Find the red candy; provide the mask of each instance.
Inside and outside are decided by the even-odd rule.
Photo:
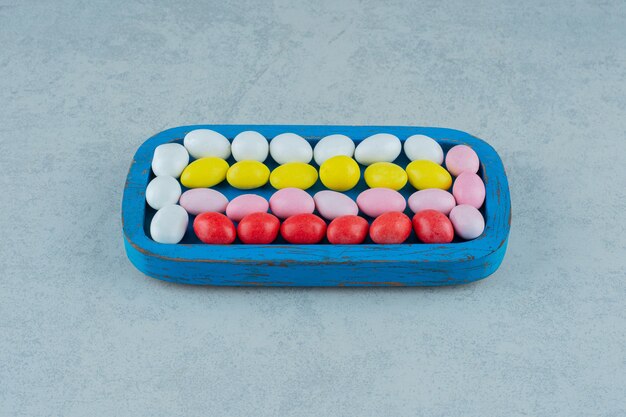
[[[286,219],[279,230],[283,238],[290,243],[295,244],[315,244],[320,242],[324,237],[326,233],[326,223],[319,217],[313,214],[297,214]]]
[[[246,244],[270,244],[275,240],[278,234],[280,226],[280,222],[277,217],[271,214],[263,212],[247,214],[238,224],[237,229],[237,233],[241,241]]]
[[[412,220],[414,229],[419,240],[425,243],[450,243],[454,237],[454,229],[452,224],[448,217],[442,213],[434,210],[426,210],[416,213]]]
[[[411,232],[411,221],[408,216],[400,212],[387,212],[377,217],[371,224],[369,233],[371,238],[375,243],[382,244],[399,244],[404,242],[409,236]]]
[[[327,238],[331,244],[359,244],[363,242],[367,235],[369,227],[368,223],[364,218],[354,215],[346,215],[335,218],[329,225],[327,229]]]
[[[196,235],[202,242],[209,244],[230,244],[236,239],[236,232],[235,227],[231,220],[221,213],[211,212],[206,212],[198,215],[195,219],[193,224],[193,228]]]

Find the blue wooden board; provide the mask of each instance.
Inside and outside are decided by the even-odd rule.
[[[144,142],[136,152],[129,171],[124,191],[122,210],[124,241],[128,258],[139,270],[152,277],[172,282],[203,285],[258,286],[435,286],[468,283],[487,277],[499,267],[505,254],[510,227],[511,211],[508,184],[503,165],[496,151],[484,141],[458,130],[424,127],[371,126],[243,125],[198,125],[177,127],[163,131]],[[482,162],[479,172],[485,183],[487,200],[481,209],[486,221],[485,232],[475,240],[465,241],[456,240],[449,244],[425,244],[418,242],[413,233],[406,243],[395,245],[377,245],[368,241],[360,245],[333,245],[326,243],[314,245],[292,245],[280,240],[270,245],[245,245],[237,242],[231,245],[208,245],[200,243],[192,230],[193,216],[190,216],[189,228],[182,243],[174,245],[155,243],[149,236],[149,223],[155,211],[145,204],[145,188],[152,177],[151,163],[154,150],[160,143],[181,142],[187,132],[200,128],[213,129],[231,139],[241,131],[256,130],[269,139],[281,133],[292,132],[301,135],[314,146],[317,141],[330,134],[346,134],[357,143],[374,133],[391,133],[403,140],[414,134],[423,134],[438,140],[445,152],[454,145],[467,144],[475,150]],[[215,187],[230,199],[244,193],[255,193],[269,198],[275,190],[269,185],[256,190],[236,190],[225,182]],[[362,179],[353,190],[345,193],[354,198],[367,187]],[[407,198],[415,191],[408,183],[400,192]],[[394,162],[404,167],[409,162],[403,154]],[[325,188],[319,182],[307,191],[312,194]],[[269,156],[266,163],[272,170],[276,165]]]

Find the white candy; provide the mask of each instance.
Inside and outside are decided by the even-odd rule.
[[[283,133],[271,139],[269,147],[272,158],[280,165],[291,162],[299,162],[308,163],[312,160],[313,152],[311,146],[308,141],[296,134],[290,133]]]
[[[245,131],[238,134],[233,140],[231,147],[232,155],[236,161],[251,160],[255,160],[260,162],[264,162],[268,156],[269,146],[267,139],[259,133],[254,131]]]
[[[355,150],[354,157],[361,165],[370,165],[376,162],[392,162],[400,155],[402,148],[400,140],[394,135],[383,133],[370,136],[359,143]]]
[[[185,209],[178,205],[168,205],[157,211],[152,220],[150,226],[150,234],[153,240],[159,243],[171,244],[175,244],[180,242],[184,236],[188,225],[189,218]]]
[[[314,149],[314,161],[320,166],[328,159],[335,156],[342,155],[352,157],[355,149],[355,143],[347,136],[339,134],[334,134],[322,138],[316,145]]]
[[[429,160],[440,165],[443,163],[444,155],[442,148],[434,139],[424,135],[413,135],[406,139],[404,143],[404,151],[406,155],[411,161],[418,160]]]
[[[197,129],[186,134],[184,138],[184,145],[190,155],[197,159],[205,157],[215,157],[223,159],[228,159],[231,153],[229,140],[221,134],[212,130],[206,129]]]
[[[181,195],[182,190],[178,180],[170,176],[157,176],[149,183],[146,189],[146,201],[151,208],[158,210],[168,205],[172,205],[177,203]]]
[[[155,150],[152,161],[152,170],[156,176],[170,176],[176,178],[180,176],[182,172],[189,162],[189,155],[185,147],[177,143],[167,143],[157,146]]]

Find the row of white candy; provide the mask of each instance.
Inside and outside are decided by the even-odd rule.
[[[402,150],[402,143],[395,135],[384,133],[375,134],[363,140],[356,146],[350,138],[344,135],[338,134],[326,136],[318,142],[313,150],[309,142],[299,135],[292,133],[284,133],[278,135],[269,141],[260,133],[253,131],[245,131],[238,134],[233,140],[231,144],[226,137],[219,133],[208,129],[197,129],[186,134],[184,138],[184,145],[191,156],[197,159],[204,157],[215,157],[227,159],[232,155],[236,161],[248,160],[265,161],[269,153],[278,164],[293,162],[309,163],[313,157],[318,166],[331,157],[341,155],[352,157],[365,166],[377,162],[393,162],[400,154]],[[443,161],[444,155],[442,148],[434,139],[423,135],[413,135],[404,141],[404,150],[407,157],[411,160],[430,160],[441,165]]]

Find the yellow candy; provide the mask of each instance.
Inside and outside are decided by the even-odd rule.
[[[272,171],[269,179],[272,186],[277,189],[281,189],[291,187],[305,190],[314,185],[318,178],[317,170],[312,166],[308,164],[300,162],[291,162],[279,166]]]
[[[359,166],[355,160],[347,156],[339,155],[328,159],[320,166],[320,178],[323,184],[329,189],[337,191],[346,191],[352,189],[358,182],[360,178],[360,170]]]
[[[232,165],[228,170],[226,177],[229,184],[234,187],[240,189],[252,189],[261,187],[266,184],[269,178],[270,174],[269,168],[261,162],[253,160],[243,160]]]
[[[211,187],[221,182],[225,179],[229,166],[229,164],[223,159],[215,157],[204,157],[196,160],[189,164],[183,171],[180,177],[180,181],[186,188],[198,188]]]
[[[449,189],[452,184],[452,179],[450,174],[441,166],[429,160],[416,160],[407,165],[406,170],[408,176],[408,180],[412,186],[419,190],[433,188],[437,188],[445,190]]]
[[[389,162],[377,162],[367,167],[364,173],[364,177],[367,184],[370,188],[389,188],[395,190],[399,190],[405,186],[407,182],[407,174],[404,169],[397,165]]]

